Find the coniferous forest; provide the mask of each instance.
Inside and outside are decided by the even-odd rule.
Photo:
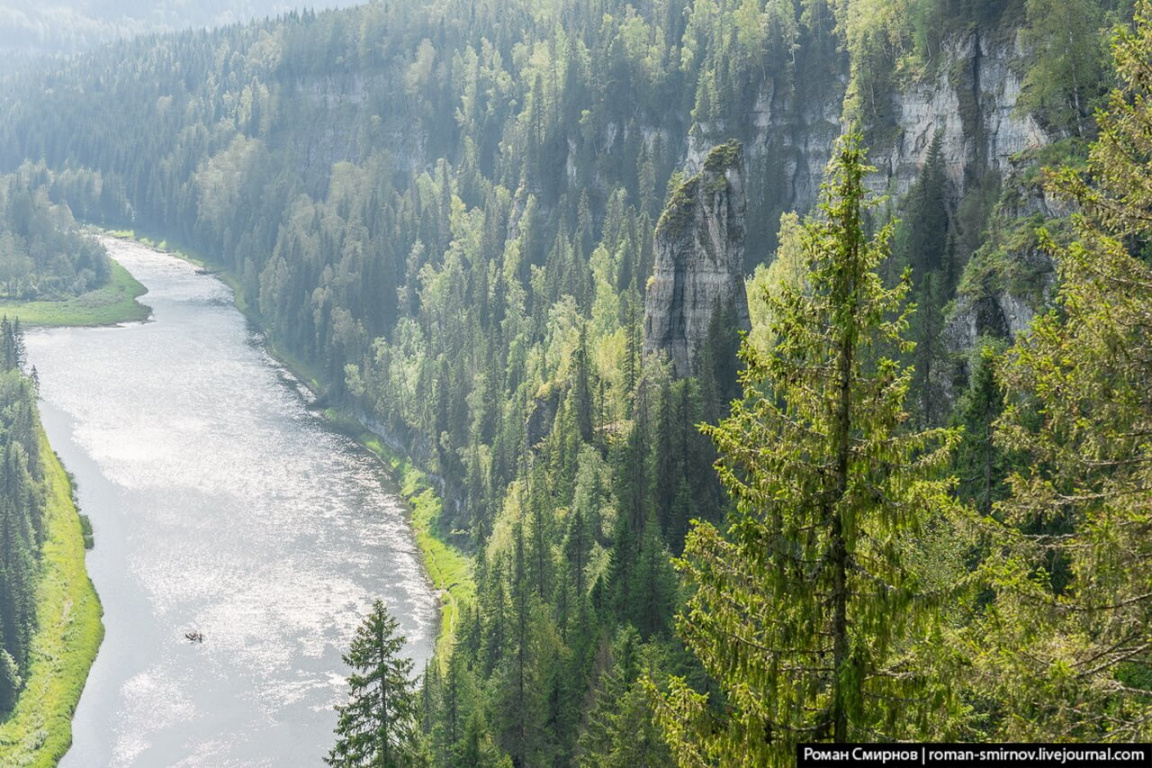
[[[36,407],[35,379],[23,374],[24,354],[22,333],[18,322],[12,323],[5,316],[0,322],[0,393],[3,432],[0,438],[4,457],[3,500],[0,510],[0,609],[0,714],[7,715],[14,707],[29,666],[32,636],[36,628],[36,598],[40,549],[44,541],[45,492]]]
[[[1152,369],[1152,5],[1142,0],[379,0],[357,7],[121,41],[71,58],[35,59],[0,81],[0,288],[11,298],[78,294],[109,280],[109,261],[75,221],[165,241],[224,271],[276,354],[319,388],[319,408],[376,434],[425,473],[439,503],[429,533],[468,564],[446,587],[453,603],[433,660],[411,679],[393,618],[377,603],[345,658],[355,670],[327,762],[337,766],[788,766],[798,743],[821,741],[1152,741],[1151,488]],[[16,699],[31,626],[28,588],[39,536],[32,384],[11,372],[6,483],[0,512],[0,713]]]

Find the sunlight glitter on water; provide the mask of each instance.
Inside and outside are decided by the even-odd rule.
[[[377,461],[309,413],[291,378],[274,365],[234,307],[226,286],[176,259],[133,244],[109,241],[109,251],[150,289],[144,300],[155,309],[155,322],[112,329],[61,329],[29,334],[29,357],[40,373],[45,425],[54,446],[79,481],[80,503],[93,520],[97,545],[87,563],[105,607],[106,637],[74,721],[74,745],[63,766],[252,765],[317,765],[327,751],[347,670],[339,659],[372,599],[383,598],[400,621],[419,670],[430,653],[438,613],[402,509]],[[194,628],[204,634],[203,644],[189,643],[183,635]]]

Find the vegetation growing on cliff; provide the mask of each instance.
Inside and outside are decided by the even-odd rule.
[[[742,162],[741,145],[737,140],[730,141],[712,148],[704,159],[703,170],[698,174],[688,179],[670,184],[670,193],[656,227],[657,234],[662,231],[671,238],[679,237],[690,228],[698,194],[710,195],[726,190],[728,186],[724,173]],[[701,189],[706,177],[707,172],[708,185]]]

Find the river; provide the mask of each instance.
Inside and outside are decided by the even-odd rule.
[[[118,327],[32,331],[27,336],[29,359],[41,377],[41,417],[54,448],[78,481],[79,502],[94,524],[96,547],[88,553],[87,567],[104,605],[105,638],[74,717],[74,745],[61,764],[67,768],[142,766],[319,766],[334,740],[335,704],[345,699],[347,670],[340,658],[373,598],[382,598],[400,622],[418,673],[430,654],[438,614],[403,507],[382,467],[356,443],[333,431],[307,407],[307,393],[291,375],[268,356],[260,337],[233,305],[229,288],[176,258],[133,243],[106,238],[109,253],[147,287],[152,321]],[[185,632],[201,631],[203,643],[188,642]]]

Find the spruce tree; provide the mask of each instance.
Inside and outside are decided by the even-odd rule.
[[[912,268],[912,285],[909,298],[916,304],[916,311],[910,321],[910,337],[917,343],[910,358],[914,371],[910,389],[911,410],[916,423],[924,427],[938,426],[946,421],[946,399],[943,392],[941,370],[945,367],[946,355],[941,338],[944,322],[944,305],[954,289],[948,244],[949,220],[947,205],[947,179],[941,145],[941,136],[938,132],[930,145],[922,170],[903,203],[903,218],[897,236],[896,258],[889,262]]]
[[[994,424],[1004,410],[1004,391],[995,376],[995,365],[1004,349],[994,341],[985,338],[973,354],[973,362],[968,387],[958,400],[952,422],[963,429],[961,441],[956,452],[953,465],[958,481],[957,493],[960,499],[984,515],[992,515],[994,503],[1006,497],[1005,479],[1008,469],[1008,459],[1003,450],[994,440]]]
[[[653,665],[654,660],[647,657],[660,652],[656,644],[643,644],[635,629],[627,625],[618,632],[616,639],[601,650],[603,669],[594,683],[586,721],[578,742],[574,765],[580,768],[655,768],[669,765],[671,756],[652,714],[652,702],[643,689],[642,667]]]
[[[1152,194],[1152,3],[1142,0],[1137,7],[1135,28],[1118,34],[1114,51],[1120,85],[1099,117],[1100,138],[1090,152],[1091,186],[1069,171],[1056,180],[1079,201],[1082,213],[1074,217],[1076,239],[1066,248],[1046,240],[1060,277],[1055,309],[1034,322],[1029,335],[1019,338],[1002,368],[1008,402],[997,433],[1001,446],[1020,455],[1009,481],[1012,495],[997,507],[1005,525],[990,523],[996,546],[985,570],[996,598],[972,643],[983,693],[1012,715],[994,723],[1001,738],[1142,741],[1152,737],[1152,598],[1149,594],[1148,562],[1152,555],[1152,442],[1152,402],[1147,393],[1152,374],[1152,308],[1147,301],[1152,269],[1139,255],[1152,236],[1148,212]]]
[[[16,704],[19,693],[23,683],[18,665],[8,651],[0,646],[0,718],[13,710]]]
[[[581,440],[586,443],[592,442],[594,434],[594,407],[591,383],[591,368],[588,351],[587,324],[582,322],[579,331],[579,340],[575,355],[572,376],[573,397],[577,424]]]
[[[669,618],[672,614],[676,595],[676,579],[669,562],[668,552],[663,542],[654,512],[650,512],[640,539],[640,547],[631,577],[629,611],[632,622],[645,640],[664,634]]]
[[[807,224],[804,239],[805,279],[772,297],[773,349],[743,345],[743,401],[734,402],[731,416],[709,431],[719,451],[719,475],[736,503],[725,535],[708,523],[696,522],[678,565],[695,591],[677,622],[681,636],[725,694],[726,717],[712,719],[709,698],[676,679],[660,706],[665,735],[681,765],[760,766],[791,763],[796,742],[894,740],[948,734],[950,708],[948,687],[934,682],[919,640],[931,631],[942,595],[924,592],[913,545],[950,512],[949,481],[938,479],[956,435],[947,430],[909,431],[903,404],[912,373],[884,353],[910,347],[902,304],[908,281],[885,289],[876,270],[887,255],[890,226],[869,239],[865,231],[864,155],[858,134],[847,135],[838,144],[824,189],[820,216]]]
[[[348,653],[342,658],[355,671],[349,677],[349,702],[338,707],[337,742],[325,760],[328,765],[344,767],[403,768],[417,764],[415,734],[419,706],[412,677],[413,661],[401,655],[407,639],[398,632],[399,625],[380,600],[375,600],[371,611],[357,630]]]

